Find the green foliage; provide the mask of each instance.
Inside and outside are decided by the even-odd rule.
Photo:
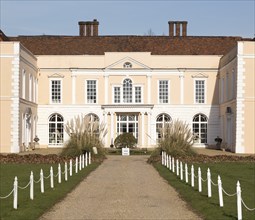
[[[126,147],[130,148],[134,148],[134,147],[137,143],[137,139],[134,137],[132,133],[123,133],[116,137],[115,141],[114,142],[115,147],[118,148],[122,148]]]
[[[183,123],[185,122],[179,120],[175,120],[175,121],[165,125],[163,129],[161,131],[161,135],[162,139],[160,141],[159,145],[160,149],[166,152],[170,155],[176,157],[176,156],[191,155],[196,154],[192,151],[191,147],[193,143],[193,134],[187,123]]]
[[[225,219],[223,220],[237,219],[237,213],[236,196],[229,197],[224,194],[224,207],[219,207],[218,187],[212,185],[212,197],[208,199],[207,192],[207,183],[203,181],[202,192],[198,192],[198,185],[195,180],[195,186],[193,189],[190,185],[190,178],[188,184],[180,180],[181,179],[159,163],[154,163],[153,165],[159,173],[167,182],[177,190],[181,198],[187,201],[194,211],[203,216],[202,219]],[[197,176],[198,167],[200,167],[202,172],[202,178],[207,179],[207,169],[210,168],[212,181],[217,184],[218,175],[220,175],[222,180],[222,185],[225,191],[233,195],[236,191],[236,184],[239,179],[242,190],[242,198],[249,208],[255,207],[255,198],[254,189],[255,185],[254,181],[255,175],[255,169],[254,162],[244,163],[246,162],[222,162],[220,163],[205,163],[194,164],[195,175]],[[254,212],[246,210],[243,205],[243,219],[254,219]],[[191,163],[188,166],[190,171]]]
[[[65,130],[70,137],[70,138],[65,145],[61,154],[61,155],[68,156],[77,156],[83,153],[87,152],[91,152],[94,157],[93,147],[97,147],[98,155],[101,156],[105,155],[105,153],[103,147],[102,141],[104,137],[107,133],[107,130],[105,124],[101,123],[100,125],[98,121],[92,121],[90,116],[82,116],[82,115],[74,118],[67,122],[65,126]]]
[[[11,220],[38,219],[42,214],[48,210],[56,203],[60,201],[70,192],[87,176],[94,170],[98,167],[100,163],[93,163],[80,171],[76,174],[73,173],[73,177],[68,177],[68,181],[64,181],[62,176],[62,182],[60,185],[57,181],[57,177],[54,178],[54,189],[51,188],[49,179],[44,181],[45,192],[43,193],[40,192],[40,183],[34,185],[34,200],[31,200],[29,196],[30,190],[30,186],[22,190],[18,188],[18,210],[13,209],[13,195],[12,195],[6,199],[0,199],[0,220]],[[50,168],[52,165],[54,172],[54,176],[58,169],[58,164],[33,164],[31,167],[31,164],[0,164],[0,195],[3,196],[7,195],[13,189],[13,185],[14,177],[17,176],[18,178],[18,186],[26,186],[29,181],[31,171],[33,171],[34,176],[34,180],[39,180],[40,176],[40,169],[43,169],[45,176],[49,176]],[[64,166],[62,162],[61,169],[64,170]]]

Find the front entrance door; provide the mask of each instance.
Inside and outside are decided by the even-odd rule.
[[[138,139],[138,114],[120,114],[118,115],[117,116],[117,134],[119,135],[123,133],[132,133],[135,138]]]

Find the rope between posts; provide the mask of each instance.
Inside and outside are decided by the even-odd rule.
[[[222,186],[222,190],[226,195],[232,197],[230,196],[234,196],[238,194],[236,193],[232,194],[228,194],[224,189]]]
[[[49,176],[43,178],[48,179],[51,175],[50,173]]]
[[[64,172],[62,172],[60,173],[65,174],[65,170]]]
[[[5,199],[9,197],[14,191],[14,187],[11,192],[6,196],[1,197],[0,195],[0,199]]]
[[[211,183],[215,186],[218,186],[218,184],[215,184],[211,179]]]
[[[18,186],[19,189],[26,189],[30,184],[30,180],[27,185],[24,187],[22,187]]]
[[[57,177],[58,177],[58,173],[55,175],[52,176]]]
[[[197,177],[194,173],[194,177],[197,178],[199,177]]]
[[[41,179],[39,177],[39,180],[37,181],[34,180],[35,183],[39,183]]]
[[[255,208],[249,208],[244,202],[242,198],[241,197],[241,201],[243,205],[244,205],[247,210],[251,211],[255,211]]]
[[[201,177],[201,179],[204,183],[205,182],[207,181],[207,177],[205,180]]]
[[[191,175],[191,173],[187,172],[188,175]]]

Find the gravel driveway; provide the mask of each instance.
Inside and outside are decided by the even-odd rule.
[[[118,156],[109,156],[97,170],[92,173],[83,181],[62,201],[57,204],[47,213],[41,217],[41,220],[50,219],[120,219],[156,219],[198,219],[200,218],[187,207],[186,203],[179,198],[177,192],[163,180],[152,166],[146,163],[148,156],[130,156],[126,157]]]

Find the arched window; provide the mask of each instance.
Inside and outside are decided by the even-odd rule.
[[[132,103],[132,80],[130,79],[125,79],[123,82],[123,102],[126,103]]]
[[[64,122],[63,118],[60,114],[54,113],[56,114],[51,115],[49,119],[49,144],[54,145],[59,145],[63,144],[64,128]]]
[[[160,140],[162,134],[163,136],[164,134],[164,130],[167,126],[172,120],[170,116],[167,114],[163,114],[165,113],[158,115],[156,121],[156,126],[157,140]]]
[[[97,135],[99,135],[99,117],[95,114],[91,113],[87,115],[86,114],[86,118],[88,118],[89,128],[91,134],[94,133]]]
[[[207,117],[203,114],[196,114],[193,118],[193,132],[195,136],[194,141],[196,143],[202,143],[206,144],[207,142],[207,125],[208,121]]]

